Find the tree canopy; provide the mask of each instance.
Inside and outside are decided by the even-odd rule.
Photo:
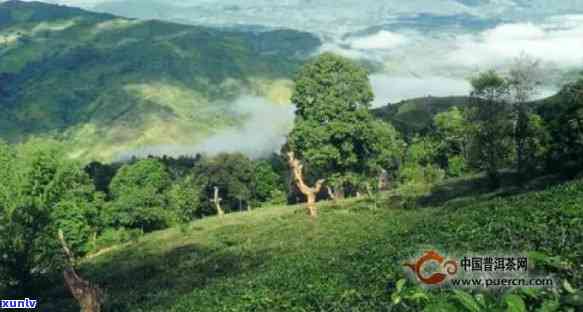
[[[329,53],[325,53],[305,65],[297,76],[292,101],[297,106],[295,125],[288,138],[287,149],[293,150],[299,159],[306,163],[308,180],[323,176],[327,176],[332,184],[340,187],[347,183],[352,185],[356,184],[355,178],[387,166],[392,167],[399,157],[401,144],[398,134],[391,125],[376,121],[368,110],[374,98],[369,80],[367,71],[346,58]]]

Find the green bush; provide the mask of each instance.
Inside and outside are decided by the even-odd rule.
[[[463,156],[453,156],[448,158],[447,175],[449,177],[460,177],[467,173],[467,166],[466,161]]]
[[[165,167],[158,159],[145,159],[132,164],[123,166],[112,180],[110,187],[112,200],[106,207],[106,215],[109,225],[114,227],[138,228],[147,232],[153,230],[162,229],[176,223],[178,218],[169,203],[168,192],[171,187],[171,178]]]

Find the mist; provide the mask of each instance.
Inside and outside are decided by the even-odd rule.
[[[161,156],[165,155],[174,157],[187,156],[194,156],[199,153],[211,156],[221,153],[231,153],[240,152],[253,159],[265,157],[275,152],[279,152],[280,147],[285,143],[287,135],[293,126],[295,107],[291,105],[274,104],[260,97],[245,95],[239,98],[230,105],[230,113],[244,121],[241,126],[224,129],[218,131],[199,143],[191,145],[164,145],[146,146],[121,155],[119,160],[126,160],[132,157],[143,158],[149,156]]]

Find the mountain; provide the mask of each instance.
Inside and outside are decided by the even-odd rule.
[[[71,156],[86,159],[110,160],[131,150],[156,146],[191,146],[232,127],[242,127],[254,112],[246,103],[234,105],[242,96],[267,98],[264,105],[286,104],[290,94],[290,78],[307,56],[320,46],[320,40],[308,33],[288,30],[258,31],[240,31],[183,25],[159,21],[144,21],[85,11],[80,9],[34,2],[9,1],[0,3],[0,137],[10,142],[19,142],[31,136],[53,136],[71,143]]]
[[[427,96],[429,97],[418,98],[405,100],[394,104],[390,104],[372,110],[373,114],[379,118],[392,124],[402,133],[409,137],[413,135],[421,133],[428,130],[432,126],[435,115],[445,111],[454,106],[463,107],[469,104],[469,97],[465,96],[439,97]]]

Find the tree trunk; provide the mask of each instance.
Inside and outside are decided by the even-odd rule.
[[[345,190],[342,184],[341,186],[335,187],[334,190],[335,195],[337,199],[344,199],[346,197]]]
[[[214,189],[214,195],[212,200],[210,201],[214,203],[217,213],[217,214],[219,217],[223,217],[225,213],[220,204],[220,203],[222,200],[219,196],[219,188],[215,186]]]
[[[317,210],[315,205],[316,201],[316,193],[311,193],[305,196],[307,196],[307,211],[309,216],[313,218],[317,218]]]
[[[336,201],[336,196],[334,192],[331,187],[327,186],[327,191],[328,195],[332,201]]]
[[[59,230],[58,235],[64,252],[67,258],[66,266],[63,273],[66,285],[69,290],[80,306],[81,308],[81,312],[100,312],[104,297],[102,290],[98,286],[94,285],[80,277],[74,268],[74,262],[75,264],[74,256],[68,247],[61,230]]]
[[[296,159],[293,152],[287,152],[288,159],[288,163],[291,169],[292,169],[293,179],[301,193],[307,198],[307,202],[306,206],[307,212],[313,218],[317,217],[316,196],[320,191],[325,181],[323,178],[317,181],[315,187],[308,187],[305,183],[303,176],[303,166],[300,161]]]
[[[67,267],[64,271],[64,276],[66,284],[68,288],[81,307],[81,312],[101,312],[101,303],[103,299],[103,295],[100,289],[79,277],[78,275],[72,267]]]
[[[381,171],[378,177],[378,191],[383,191],[387,189],[388,187],[389,181],[389,177],[388,173],[385,169],[381,169]]]

